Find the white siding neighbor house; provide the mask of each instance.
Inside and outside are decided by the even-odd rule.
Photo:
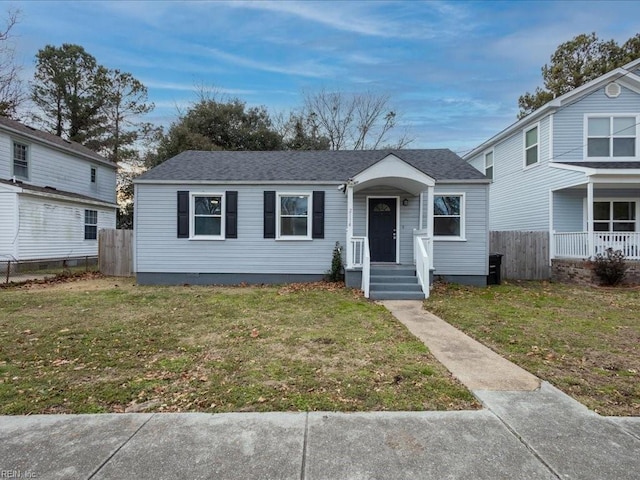
[[[489,212],[491,231],[548,231],[550,241],[549,258],[553,271],[570,260],[574,262],[589,259],[609,248],[621,250],[629,260],[640,260],[640,58],[551,101],[469,152],[464,159],[491,179]]]
[[[488,253],[488,179],[449,150],[364,151],[184,152],[138,177],[135,182],[135,269],[139,284],[202,284],[273,283],[319,280],[329,271],[334,247],[337,241],[343,249],[346,280],[349,286],[362,287],[367,295],[377,298],[424,298],[432,275],[459,282],[480,285],[486,284]]]
[[[100,228],[116,228],[116,165],[79,144],[26,126],[19,122],[0,117],[0,262],[48,259],[68,259],[98,255],[97,233]]]

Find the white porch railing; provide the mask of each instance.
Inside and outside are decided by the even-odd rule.
[[[364,293],[365,298],[369,298],[370,284],[370,265],[371,261],[370,256],[369,242],[367,237],[364,237],[363,248],[362,276],[362,289]]]
[[[425,245],[425,239],[420,236],[415,236],[416,254],[416,272],[419,283],[426,298],[428,298],[430,293],[430,269],[431,257],[428,253],[427,249],[428,243]]]
[[[367,238],[363,236],[356,236],[349,239],[348,238],[347,260],[347,268],[352,269],[350,268],[362,267],[364,262],[365,247],[365,243],[368,243]]]
[[[429,261],[429,268],[433,270],[433,239],[428,235],[428,231],[425,229],[417,230],[419,229],[414,229],[413,233],[414,245],[414,262],[417,266],[418,256],[419,251],[418,240],[420,239],[424,245]]]
[[[640,232],[593,232],[590,243],[589,232],[554,232],[554,254],[555,258],[577,258],[584,259],[596,256],[596,254],[603,253],[609,248],[622,251],[626,258],[633,260],[640,260]],[[593,245],[593,250],[589,245]]]

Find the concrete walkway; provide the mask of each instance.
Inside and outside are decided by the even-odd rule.
[[[459,380],[470,390],[531,391],[540,388],[540,382],[538,378],[507,360],[436,316],[424,310],[422,301],[406,301],[388,300],[380,302],[418,338],[424,342],[434,356]]]
[[[611,418],[598,416],[547,383],[533,382],[518,369],[499,367],[511,384],[484,374],[483,368],[493,369],[495,357],[465,340],[456,341],[453,347],[439,344],[433,333],[437,329],[452,338],[462,333],[451,333],[434,318],[404,303],[389,306],[432,344],[457,376],[476,382],[463,366],[481,362],[482,389],[472,389],[486,408],[479,411],[448,412],[308,413],[182,414],[125,414],[0,417],[0,478],[77,479],[270,479],[426,479],[509,479],[638,480],[640,470],[640,418]],[[468,362],[449,362],[455,355],[467,357]],[[502,390],[517,386],[515,391]]]

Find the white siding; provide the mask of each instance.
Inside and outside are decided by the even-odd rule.
[[[240,185],[176,186],[139,184],[137,188],[135,234],[136,271],[142,273],[257,273],[324,274],[329,270],[334,246],[337,241],[344,247],[346,236],[346,196],[333,185],[309,185],[303,186],[281,185],[253,186]],[[222,240],[193,240],[177,238],[177,194],[178,190],[222,192],[230,190],[238,191],[238,238]],[[325,190],[325,238],[310,240],[279,240],[263,238],[263,191],[306,193]]]
[[[11,192],[4,192],[0,191],[0,261],[14,258],[16,254],[16,235],[15,228],[16,220],[15,218],[17,193]]]
[[[61,190],[86,195],[110,203],[116,203],[116,170],[104,165],[71,155],[17,135],[13,136],[0,131],[0,178],[9,179],[13,176],[13,140],[29,145],[29,178],[26,183],[44,187],[49,186]],[[93,187],[90,181],[91,165],[97,169],[97,184]]]
[[[487,220],[488,185],[470,185],[436,185],[435,194],[450,193],[465,193],[465,233],[466,241],[434,241],[434,263],[435,275],[487,275],[488,263],[488,229]],[[426,226],[426,194],[424,213]]]
[[[115,228],[116,220],[116,214],[115,209],[107,209],[90,205],[53,199],[21,194],[18,201],[19,219],[17,257],[22,260],[28,259],[61,258],[91,255],[97,255],[98,249],[98,240],[84,240],[84,209],[98,210],[98,230],[104,228]]]

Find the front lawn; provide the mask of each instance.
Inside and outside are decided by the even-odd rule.
[[[484,288],[438,285],[424,307],[532,373],[554,385],[602,415],[640,415],[640,289],[583,287],[543,282],[522,282]]]
[[[325,284],[308,287],[138,287],[129,279],[101,278],[76,280],[65,283],[36,284],[0,289],[0,414],[119,412],[130,411],[200,411],[204,412],[329,410],[334,411],[402,410],[452,410],[480,408],[474,397],[429,354],[426,348],[383,308],[348,290]]]

